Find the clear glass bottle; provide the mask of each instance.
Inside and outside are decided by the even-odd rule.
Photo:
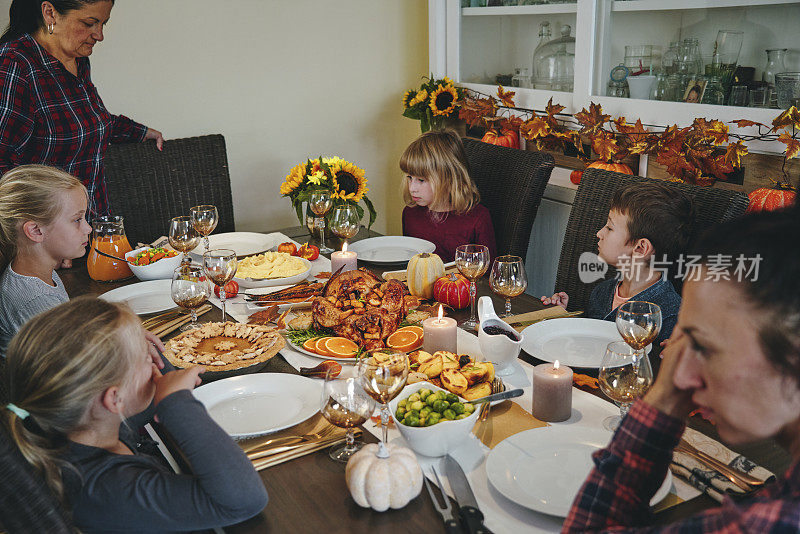
[[[550,81],[545,77],[545,73],[539,71],[538,63],[541,59],[540,51],[552,38],[551,30],[549,21],[543,21],[539,27],[539,42],[534,52],[532,62],[532,67],[533,87],[537,89],[550,89],[549,85]]]
[[[787,49],[767,49],[767,63],[762,73],[762,81],[766,82],[771,90],[770,107],[777,108],[777,93],[775,90],[775,73],[787,72],[784,61]]]
[[[667,75],[675,74],[677,67],[679,44],[677,41],[671,42],[667,51],[662,55],[662,64],[663,72]]]
[[[512,79],[511,85],[514,87],[529,88],[531,87],[531,78],[528,68],[522,67],[524,68],[515,68],[515,73]]]
[[[722,105],[724,101],[725,92],[722,84],[719,78],[715,76],[712,76],[707,79],[706,87],[702,97],[701,103],[705,104]]]
[[[574,74],[575,39],[571,35],[571,26],[563,25],[560,31],[562,36],[549,42],[538,48],[534,55],[534,62],[536,74],[536,88],[548,88],[552,90],[569,92],[573,91]]]
[[[606,96],[621,98],[629,98],[630,94],[627,79],[630,70],[622,64],[621,64],[611,69],[609,81],[607,85],[607,89]]]

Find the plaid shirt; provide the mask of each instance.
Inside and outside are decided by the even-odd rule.
[[[663,480],[672,458],[672,451],[679,441],[684,427],[682,422],[666,415],[642,401],[637,401],[632,407],[608,447],[594,453],[595,468],[581,489],[563,526],[562,532],[646,532],[687,533],[800,532],[800,463],[795,462],[781,479],[763,489],[753,497],[735,502],[729,497],[725,498],[721,506],[666,526],[648,527],[652,519],[648,504]]]
[[[147,128],[122,115],[112,115],[105,107],[90,77],[90,66],[88,58],[77,58],[77,76],[72,74],[28,34],[0,47],[0,172],[5,172],[21,164],[39,163],[58,167],[80,179],[89,191],[89,213],[103,215],[109,212],[103,160],[109,142],[143,142]]]

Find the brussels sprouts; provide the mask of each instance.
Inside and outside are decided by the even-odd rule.
[[[421,398],[419,394],[417,393],[413,393],[415,394],[410,395],[407,400],[408,402],[413,403],[419,401]]]
[[[439,414],[435,412],[431,412],[426,419],[426,426],[431,426],[436,424],[439,423],[441,418]]]
[[[406,411],[404,407],[399,407],[396,411],[395,416],[398,420],[402,421],[406,413]]]
[[[410,405],[411,409],[412,409],[416,411],[421,411],[425,405],[422,401],[418,400],[416,400]]]
[[[465,413],[470,414],[474,412],[475,410],[475,406],[471,403],[465,403],[464,405],[464,409]]]
[[[465,405],[459,402],[454,402],[456,403],[451,404],[450,408],[458,415],[464,414],[465,412]]]
[[[432,392],[432,391],[426,388],[422,388],[417,391],[418,396],[419,395],[420,399],[424,401]]]
[[[443,417],[449,420],[455,420],[456,416],[455,412],[451,409],[446,409],[442,414]]]
[[[451,405],[459,401],[458,397],[454,394],[450,393],[446,395],[446,399]]]

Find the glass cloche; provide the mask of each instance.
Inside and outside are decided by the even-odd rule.
[[[548,42],[539,46],[534,53],[533,61],[534,81],[536,89],[546,89],[569,92],[573,91],[574,73],[575,39],[571,35],[571,26],[563,25],[560,31],[561,37]]]

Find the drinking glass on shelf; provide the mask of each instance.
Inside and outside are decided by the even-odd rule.
[[[608,344],[605,354],[602,360],[598,375],[600,390],[619,406],[620,415],[607,417],[602,424],[608,431],[615,431],[621,420],[629,410],[631,404],[646,393],[653,382],[653,372],[649,360],[646,356],[642,357],[641,353],[624,342],[618,341]]]
[[[190,330],[199,327],[196,309],[203,305],[208,299],[211,293],[210,286],[208,279],[205,275],[202,267],[198,265],[184,264],[175,269],[172,276],[171,289],[171,296],[174,302],[182,308],[189,310],[191,317],[191,322],[181,327],[182,331]]]
[[[498,257],[494,260],[490,274],[490,285],[493,291],[505,298],[505,311],[498,317],[507,317],[511,315],[511,298],[519,295],[524,292],[527,287],[527,278],[525,269],[521,256],[506,255]]]
[[[332,459],[343,462],[347,462],[349,458],[363,446],[363,442],[355,440],[355,428],[368,420],[375,408],[375,402],[363,389],[353,368],[349,367],[340,374],[338,369],[329,369],[326,373],[322,390],[321,413],[331,424],[347,430],[345,445],[335,445],[330,448],[329,455]]]
[[[195,230],[190,216],[181,216],[170,219],[168,235],[169,242],[172,247],[183,254],[182,263],[185,264],[192,263],[187,253],[197,247],[199,240],[199,236]]]
[[[628,345],[639,352],[642,357],[646,358],[645,348],[656,339],[660,331],[662,323],[662,313],[660,307],[656,304],[644,301],[628,301],[620,306],[617,311],[616,320],[617,330]]]
[[[464,322],[462,326],[469,329],[476,328],[478,324],[476,308],[476,280],[485,274],[489,266],[489,251],[487,247],[483,245],[473,244],[462,245],[457,247],[455,255],[455,263],[460,273],[470,280],[470,302],[471,312],[470,319]]]
[[[344,204],[334,208],[330,223],[331,231],[336,235],[345,239],[349,239],[355,236],[359,232],[360,218],[356,206],[349,204]]]
[[[209,252],[209,241],[208,237],[217,226],[219,219],[217,208],[212,205],[201,205],[190,208],[190,215],[194,229],[204,238],[204,252]]]
[[[213,249],[203,254],[203,268],[205,273],[211,280],[214,284],[220,287],[220,299],[222,307],[222,321],[226,321],[226,292],[224,289],[225,284],[233,278],[236,273],[238,265],[237,258],[235,251],[227,249]]]
[[[332,206],[331,192],[327,190],[317,190],[311,192],[309,196],[309,205],[316,216],[315,221],[315,226],[320,229],[320,242],[319,251],[323,254],[329,254],[334,250],[326,246],[324,233],[325,227],[325,220],[324,215],[329,211]]]
[[[363,357],[356,363],[356,370],[363,388],[366,393],[381,405],[382,445],[386,446],[388,438],[388,425],[391,418],[388,402],[398,395],[404,387],[408,378],[409,368],[408,358],[405,353],[391,349],[377,349],[370,352],[368,356]]]

